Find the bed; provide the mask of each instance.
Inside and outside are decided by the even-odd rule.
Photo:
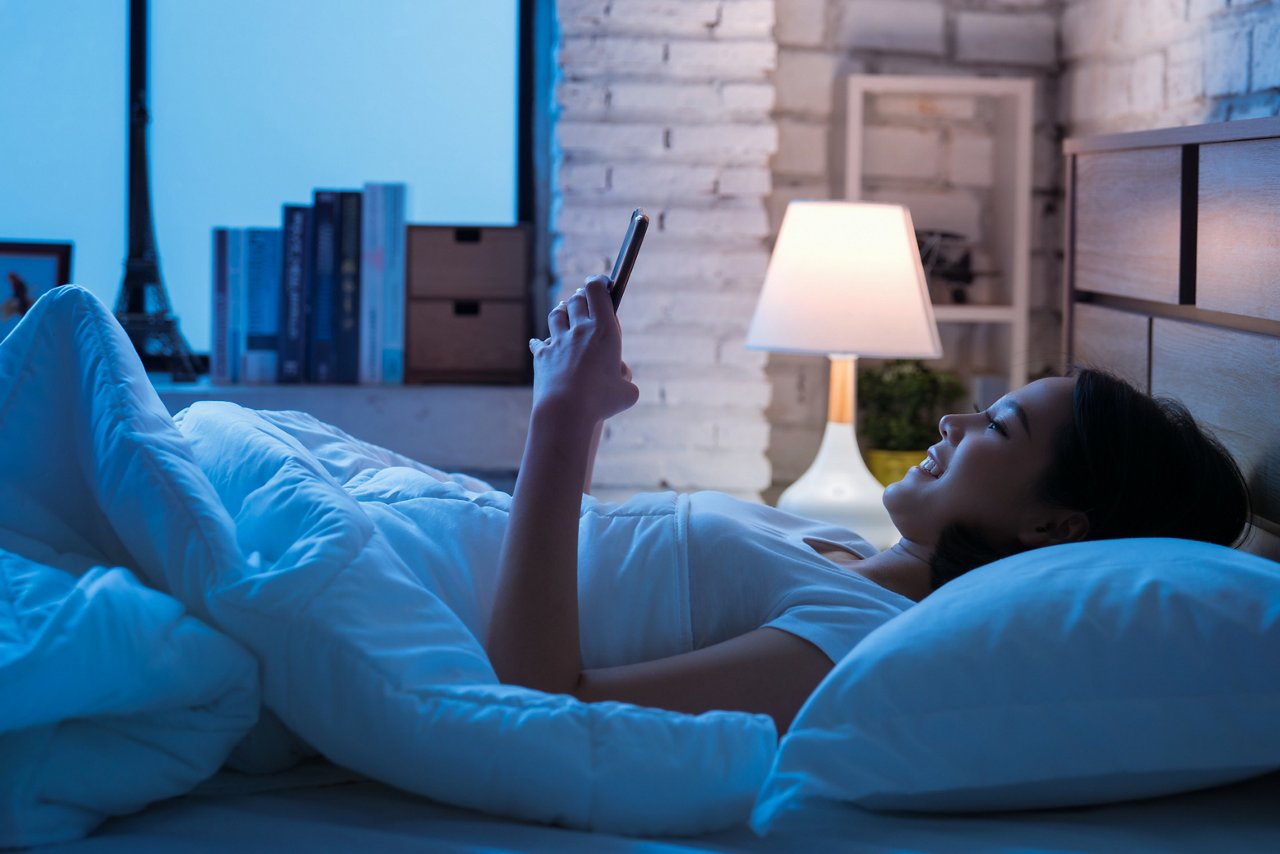
[[[15,412],[59,413],[5,455],[0,498],[0,568],[11,608],[0,612],[0,640],[51,638],[70,625],[122,650],[107,668],[77,645],[45,643],[38,664],[0,660],[9,693],[0,709],[0,762],[31,771],[0,775],[0,840],[30,835],[54,852],[337,850],[704,851],[887,850],[1279,851],[1280,573],[1274,562],[1280,527],[1280,292],[1271,281],[1280,169],[1280,119],[1068,141],[1067,352],[1072,360],[1113,368],[1156,393],[1176,392],[1238,455],[1255,492],[1256,531],[1241,551],[1168,540],[1064,546],[975,571],[874,631],[822,684],[779,747],[769,724],[747,715],[678,716],[609,704],[590,707],[493,685],[455,579],[415,579],[404,573],[391,526],[359,501],[386,468],[403,473],[377,496],[386,505],[417,489],[486,496],[485,484],[397,457],[300,416],[209,405],[168,420],[105,308],[74,289],[40,304],[44,323],[0,347],[0,429],[16,431]],[[415,655],[368,653],[370,622],[413,632]],[[282,634],[277,614],[302,595],[317,618],[304,635]],[[14,685],[62,685],[57,716],[14,689]],[[395,565],[389,594],[371,598],[359,567]],[[300,591],[293,568],[320,566],[321,583]],[[260,700],[306,737],[304,744],[257,708]],[[454,602],[425,635],[422,613]],[[258,501],[282,504],[254,528]],[[40,383],[50,364],[62,365],[61,383]],[[28,584],[40,562],[61,572]],[[73,387],[94,385],[94,407]],[[109,620],[131,607],[127,630]],[[120,602],[105,616],[92,604]],[[876,709],[850,721],[847,709]],[[115,761],[131,749],[146,759]]]

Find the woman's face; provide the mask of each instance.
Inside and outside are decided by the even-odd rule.
[[[1032,491],[1050,462],[1054,439],[1059,429],[1072,421],[1073,378],[1051,378],[1038,380],[1003,397],[984,412],[943,416],[939,425],[941,440],[929,449],[927,458],[900,481],[886,488],[883,501],[900,533],[909,540],[932,549],[942,530],[958,521],[980,532],[996,545],[1019,541],[1043,522],[1046,506]]]

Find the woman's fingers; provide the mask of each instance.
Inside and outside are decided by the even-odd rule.
[[[612,304],[608,289],[610,284],[610,279],[606,276],[594,276],[587,279],[583,289],[592,315],[597,318],[607,318],[613,314]]]
[[[548,313],[548,327],[552,336],[566,332],[569,328],[570,324],[567,305],[565,301],[561,301]]]
[[[592,313],[590,308],[584,288],[579,288],[568,300],[568,313],[571,325],[590,319]]]

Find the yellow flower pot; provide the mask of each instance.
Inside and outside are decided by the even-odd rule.
[[[882,485],[887,486],[900,480],[904,477],[909,469],[918,464],[926,457],[928,451],[896,451],[874,449],[867,451],[867,464],[871,472]]]

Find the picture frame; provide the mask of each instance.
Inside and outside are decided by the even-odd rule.
[[[0,240],[0,340],[7,336],[34,302],[47,291],[71,281],[72,243],[52,241],[16,241]]]

